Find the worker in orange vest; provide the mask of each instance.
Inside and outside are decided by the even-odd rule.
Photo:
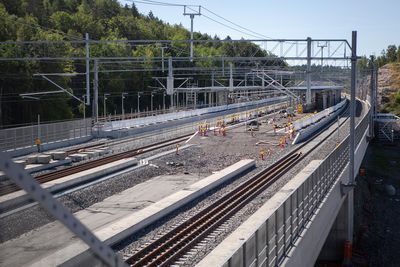
[[[262,147],[260,151],[261,159],[264,160],[264,148]]]
[[[41,141],[39,137],[38,136],[35,140],[35,145],[37,146],[37,150],[39,154],[41,151]]]

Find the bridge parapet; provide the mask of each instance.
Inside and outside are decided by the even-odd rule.
[[[336,201],[336,209],[341,206],[344,197],[340,189],[340,177],[345,176],[348,180],[349,150],[349,135],[324,160],[320,161],[313,161],[305,170],[302,175],[297,176],[286,185],[233,233],[196,266],[198,267],[215,266],[276,266],[281,264],[291,266],[311,266],[313,262],[304,255],[296,258],[304,258],[301,263],[288,260],[288,255],[292,254],[299,241],[304,235],[316,213],[326,201],[334,187],[340,201]],[[357,154],[365,154],[370,114],[369,111],[357,125],[355,139],[358,149]],[[326,228],[326,234],[319,236],[311,235],[311,242],[318,243],[319,250],[325,242],[321,236],[328,236],[330,225],[322,225]],[[319,251],[311,251],[314,258],[318,256]],[[336,218],[336,213],[332,217]],[[328,212],[335,213],[329,210]]]

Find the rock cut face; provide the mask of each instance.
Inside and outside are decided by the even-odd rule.
[[[378,103],[380,106],[389,103],[392,99],[393,94],[400,91],[400,64],[387,64],[382,67],[378,69]]]

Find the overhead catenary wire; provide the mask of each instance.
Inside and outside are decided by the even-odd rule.
[[[152,5],[162,6],[181,7],[185,7],[193,11],[196,11],[192,8],[195,7],[200,7],[208,12],[214,16],[215,16],[235,26],[236,27],[230,26],[209,16],[202,13],[201,15],[206,18],[212,21],[230,29],[241,33],[250,36],[257,38],[264,38],[271,39],[271,38],[264,35],[251,30],[236,23],[212,11],[204,6],[196,5],[178,4],[158,1],[148,0],[131,0],[130,2],[145,4]]]

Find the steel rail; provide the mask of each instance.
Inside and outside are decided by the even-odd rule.
[[[196,242],[210,232],[214,230],[256,196],[261,192],[295,163],[300,157],[302,153],[296,153],[282,159],[279,163],[265,170],[227,194],[216,202],[204,209],[200,212],[149,246],[144,248],[131,257],[127,262],[135,267],[140,266],[163,266],[171,264],[174,259],[187,250]]]
[[[58,179],[74,174],[110,163],[119,160],[135,156],[152,151],[172,145],[183,141],[193,134],[191,133],[167,140],[163,141],[157,143],[144,146],[131,150],[119,153],[101,158],[83,163],[84,164],[76,165],[71,167],[48,173],[35,177],[35,178],[39,183],[43,183],[54,180]],[[0,196],[1,196],[20,190],[18,186],[14,184],[8,184],[0,187]]]

